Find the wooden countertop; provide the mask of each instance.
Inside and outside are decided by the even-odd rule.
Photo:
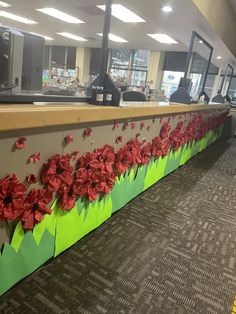
[[[65,103],[61,104],[55,103],[36,103],[32,105],[26,104],[19,104],[21,105],[12,104],[0,105],[0,131],[4,131],[24,129],[35,128],[50,126],[67,125],[105,121],[155,116],[189,112],[211,110],[228,107],[225,105],[193,105],[175,104],[151,102],[134,102],[130,103],[126,102],[121,104],[121,107],[104,107],[94,106],[84,103]]]

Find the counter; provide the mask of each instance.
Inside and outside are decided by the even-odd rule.
[[[122,107],[97,107],[82,103],[15,105],[0,106],[0,136],[1,158],[0,181],[0,245],[1,249],[0,262],[0,296],[17,282],[31,273],[48,260],[58,255],[94,229],[110,218],[113,213],[122,208],[125,204],[196,155],[221,136],[228,109],[226,105],[180,105],[146,102],[144,103],[122,103]]]

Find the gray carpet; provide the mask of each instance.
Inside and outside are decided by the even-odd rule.
[[[51,261],[0,298],[0,313],[64,313],[103,314],[107,313],[154,314],[200,314],[225,314],[230,313],[236,292],[236,139],[228,143],[219,141],[131,202],[98,229],[86,237],[55,259]]]

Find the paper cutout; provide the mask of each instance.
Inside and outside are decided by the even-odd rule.
[[[18,253],[10,244],[6,243],[4,246],[2,256],[0,256],[0,272],[1,276],[0,285],[0,295],[1,295],[14,285],[17,282],[30,274],[52,257],[53,258],[54,250],[55,239],[46,229],[38,246],[33,236],[32,232],[27,232],[23,238]]]
[[[111,196],[106,196],[101,201],[89,202],[88,204],[82,203],[80,199],[76,202],[76,206],[69,212],[65,212],[58,208],[57,211],[56,238],[55,251],[54,256],[56,256],[68,248],[79,240],[91,231],[96,228],[100,225],[110,217],[112,213],[112,203]]]
[[[111,214],[121,208],[132,199],[184,163],[199,152],[218,139],[222,135],[223,127],[213,131],[208,131],[202,140],[190,143],[185,145],[176,152],[170,151],[169,155],[163,158],[151,159],[147,165],[134,168],[117,178],[116,183],[111,193],[102,199],[92,202],[78,200],[75,207],[69,212],[63,211],[58,208],[58,203],[56,200],[51,207],[52,211],[52,215],[46,215],[43,221],[39,224],[35,226],[34,230],[24,233],[21,223],[18,223],[15,229],[11,244],[5,243],[3,249],[2,255],[0,255],[0,296],[17,282],[31,273],[53,256],[56,256],[71,246],[84,236],[110,218]]]
[[[177,151],[173,152],[175,151],[171,150],[168,156],[166,157],[168,157],[165,169],[164,176],[168,175],[169,174],[178,168],[180,164],[180,160],[182,155],[182,148],[180,147]]]
[[[166,156],[162,158],[161,157],[156,159],[152,159],[149,163],[147,167],[147,172],[144,185],[144,190],[148,189],[150,187],[164,177],[164,175],[168,159],[168,156]]]
[[[113,213],[120,209],[126,204],[134,198],[143,191],[144,184],[146,173],[147,165],[143,166],[139,166],[136,171],[133,168],[129,171],[117,178],[116,183],[110,194],[111,195],[113,207],[112,210]]]

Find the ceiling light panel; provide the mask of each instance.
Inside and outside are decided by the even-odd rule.
[[[54,40],[54,38],[47,36],[32,32],[29,32],[33,35],[40,36],[44,38],[45,40],[52,41]]]
[[[37,22],[20,16],[4,11],[0,11],[0,16],[6,18],[19,22],[26,24],[37,24]]]
[[[109,40],[120,43],[127,43],[128,41],[118,36],[111,33],[109,35]],[[96,34],[102,37],[104,35],[100,33]]]
[[[41,9],[35,9],[38,11],[45,14],[68,23],[73,24],[78,24],[83,23],[85,22],[77,18],[65,13],[54,8],[43,8]]]
[[[173,11],[172,7],[168,6],[164,6],[164,8],[163,6],[161,10],[166,13],[169,13]]]
[[[169,36],[165,34],[161,34],[158,33],[154,34],[146,34],[150,37],[161,43],[166,44],[177,44],[178,42],[174,40],[174,39]]]
[[[136,23],[145,22],[145,20],[140,17],[133,12],[122,5],[120,4],[113,4],[112,7],[112,16],[113,16],[124,22],[129,23]],[[104,11],[105,11],[106,7],[105,5],[97,5],[98,8]]]
[[[7,3],[0,1],[0,7],[10,7],[11,5]]]
[[[58,35],[71,39],[78,41],[81,41],[84,42],[88,40],[84,38],[70,33],[64,32],[60,32],[62,33],[57,33]]]
[[[220,60],[222,59],[222,56],[217,56],[216,58]]]

